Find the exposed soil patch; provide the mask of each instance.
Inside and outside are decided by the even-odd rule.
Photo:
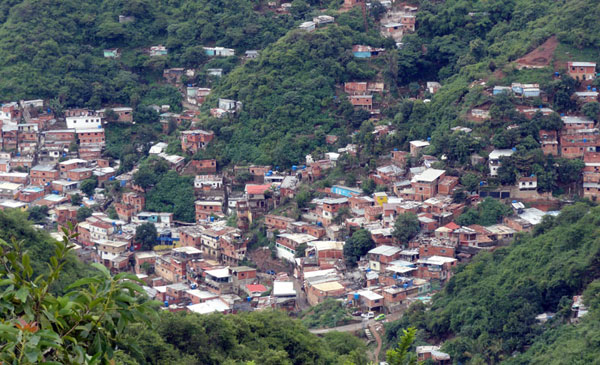
[[[559,42],[556,37],[557,36],[553,36],[548,39],[541,45],[536,48],[535,49],[516,61],[519,68],[539,68],[549,66]]]

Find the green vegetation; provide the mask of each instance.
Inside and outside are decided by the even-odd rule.
[[[375,77],[375,72],[366,61],[359,61],[352,56],[351,49],[353,44],[363,43],[375,46],[383,45],[383,41],[375,31],[367,35],[359,32],[361,25],[359,13],[355,10],[338,16],[337,23],[310,33],[297,30],[292,31],[262,51],[259,58],[235,69],[218,84],[209,98],[206,107],[214,107],[217,98],[235,99],[243,102],[243,108],[238,117],[231,120],[207,121],[206,126],[215,132],[218,140],[205,152],[205,156],[217,158],[220,163],[251,161],[257,163],[288,167],[304,160],[305,155],[324,145],[325,134],[347,135],[369,117],[369,113],[360,113],[356,116],[353,108],[343,95],[336,99],[335,85],[348,81],[369,79]]]
[[[122,336],[129,323],[134,322],[149,324],[156,313],[149,302],[141,300],[144,293],[135,275],[125,273],[112,277],[107,269],[100,264],[84,265],[72,255],[67,230],[63,231],[65,238],[61,241],[55,241],[44,232],[35,230],[26,219],[25,212],[15,211],[0,211],[0,280],[3,290],[0,296],[0,309],[2,320],[0,332],[0,360],[5,363],[18,364],[50,363],[109,364],[124,345]]]
[[[258,12],[253,8],[260,3],[244,0],[211,1],[207,0],[153,1],[145,0],[123,1],[118,0],[84,1],[67,0],[58,2],[22,0],[2,3],[0,14],[0,93],[12,100],[37,98],[54,99],[57,106],[89,106],[95,108],[107,103],[123,104],[135,107],[139,104],[170,104],[174,111],[180,109],[180,98],[170,99],[172,88],[156,83],[165,67],[200,67],[207,59],[201,46],[217,45],[234,48],[239,52],[248,49],[261,49],[283,35],[293,24],[290,16],[278,16],[271,12]],[[144,50],[159,43],[169,47],[169,56],[150,58]],[[120,48],[122,57],[116,59],[104,59],[102,51],[107,48]],[[132,23],[119,23],[119,15],[136,17]]]
[[[194,193],[193,180],[193,176],[180,176],[175,170],[170,170],[161,177],[159,182],[146,194],[146,209],[155,212],[170,212],[174,214],[174,219],[186,222],[195,222],[195,207],[194,203],[195,199]]]
[[[486,198],[474,208],[470,208],[460,215],[456,221],[460,225],[466,226],[476,224],[487,226],[493,225],[501,222],[503,217],[510,215],[512,211],[510,207],[495,199],[491,198]]]
[[[393,236],[403,244],[407,244],[420,230],[420,225],[417,216],[413,213],[409,212],[398,215],[395,222],[394,227]]]
[[[31,259],[31,265],[33,269],[33,276],[48,274],[48,263],[55,250],[54,239],[49,236],[45,231],[35,229],[27,219],[27,213],[19,210],[6,210],[0,212],[0,239],[9,242],[15,240],[23,243],[23,250],[28,252]],[[55,293],[62,293],[65,287],[80,278],[90,276],[97,273],[88,266],[82,263],[72,254],[68,254],[65,258],[65,263],[61,270],[60,277],[52,283],[51,289]]]
[[[459,267],[441,293],[435,296],[430,311],[422,304],[412,306],[401,320],[390,324],[386,333],[389,341],[394,341],[400,330],[409,326],[415,326],[420,330],[419,337],[436,341],[446,340],[443,350],[450,353],[454,361],[474,363],[496,363],[502,360],[517,364],[534,363],[544,363],[554,355],[555,363],[586,363],[585,359],[600,356],[600,344],[584,335],[598,327],[597,294],[598,265],[600,242],[597,237],[600,226],[600,207],[591,208],[582,202],[563,209],[559,217],[546,219],[533,234],[519,236],[511,246],[499,249],[491,253],[479,253],[471,263]],[[587,287],[587,300],[593,305],[590,314],[582,319],[582,324],[574,325],[568,323],[572,295],[581,294]],[[539,324],[534,317],[546,311],[556,313],[555,317],[546,327]],[[585,353],[570,350],[586,347]],[[512,353],[519,355],[511,359]]]
[[[368,253],[368,251],[375,247],[375,243],[371,237],[370,232],[364,229],[360,229],[353,233],[351,237],[348,239],[344,245],[343,252],[346,263],[351,266],[355,266],[360,258]]]
[[[136,227],[135,237],[134,238],[135,242],[140,243],[142,250],[151,250],[156,242],[158,236],[156,226],[152,223],[148,222],[140,225]]]
[[[348,311],[340,301],[333,299],[326,299],[324,302],[308,309],[300,316],[303,324],[308,328],[312,328],[335,327],[347,324],[352,321],[352,317],[349,315]]]
[[[78,222],[82,222],[83,221],[92,215],[93,213],[92,209],[89,208],[85,206],[81,207],[77,210],[76,218]]]
[[[129,360],[134,359],[140,363],[157,364],[173,363],[184,364],[313,364],[345,364],[349,362],[356,364],[366,364],[365,347],[362,341],[349,334],[336,333],[320,338],[310,333],[299,321],[290,319],[285,313],[276,311],[262,311],[225,316],[217,314],[207,315],[162,312],[155,330],[141,325],[131,327],[126,340],[131,343],[137,343],[141,349],[140,353],[132,354]]]
[[[414,328],[409,328],[404,330],[402,335],[396,347],[387,351],[386,354],[386,362],[391,365],[416,365],[417,363],[416,355],[412,351],[412,346],[415,340],[417,330]]]

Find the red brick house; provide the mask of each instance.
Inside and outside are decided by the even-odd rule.
[[[556,156],[559,154],[558,135],[557,131],[553,130],[539,130],[539,141],[544,155],[552,155]]]
[[[272,229],[276,229],[281,231],[290,229],[290,224],[294,222],[294,219],[288,217],[280,216],[270,214],[265,216],[265,224],[268,228]]]
[[[348,98],[351,104],[356,107],[359,107],[370,112],[372,109],[373,104],[372,95],[350,95]]]
[[[204,159],[202,160],[195,160],[191,161],[191,166],[199,173],[205,173],[207,174],[216,173],[217,169],[217,164],[215,159]]]
[[[195,201],[196,222],[204,221],[210,218],[211,215],[219,216],[223,216],[223,203],[219,201]]]
[[[400,258],[402,249],[398,247],[386,245],[382,245],[370,250],[367,255],[369,262],[369,269],[376,271],[381,272],[385,271],[385,269],[391,262]]]
[[[30,171],[30,181],[32,185],[43,186],[51,182],[59,177],[59,171],[54,168],[54,166],[46,165],[35,165]]]
[[[133,192],[123,193],[122,198],[120,203],[115,203],[115,208],[119,219],[129,222],[132,216],[140,212],[144,209],[145,203],[145,196],[141,194]]]
[[[596,78],[596,63],[590,62],[567,62],[567,74],[573,78],[577,80],[592,80]]]
[[[89,129],[85,130],[81,130],[77,131],[77,137],[81,145],[91,144],[104,145],[105,141],[105,134],[104,129]]]
[[[81,181],[92,177],[93,171],[93,169],[89,168],[76,168],[78,169],[74,169],[67,171],[66,175],[68,180],[69,179],[72,181]]]
[[[344,92],[350,95],[365,95],[367,92],[367,82],[346,82],[344,85]]]
[[[442,195],[452,195],[453,190],[457,186],[459,182],[459,178],[454,176],[444,176],[444,177],[440,179],[438,186],[438,193]]]
[[[445,176],[445,171],[436,169],[429,168],[420,174],[416,175],[412,180],[411,184],[414,190],[415,200],[419,201],[423,201],[435,196],[438,192],[438,184],[439,180]]]
[[[183,152],[190,153],[195,153],[201,149],[205,149],[208,144],[214,139],[214,132],[210,131],[198,130],[190,130],[181,132],[181,144]]]

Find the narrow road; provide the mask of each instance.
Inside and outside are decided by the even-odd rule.
[[[352,324],[336,327],[330,328],[310,329],[309,331],[314,334],[324,334],[330,332],[336,331],[341,332],[353,332],[362,330],[366,328],[367,328],[367,324],[372,321],[362,321],[364,322],[360,322]]]
[[[334,331],[343,332],[352,332],[362,330],[376,323],[375,319],[367,321],[363,320],[362,322],[355,323],[347,325],[329,328],[325,328],[311,329],[309,331],[314,334],[323,334]],[[402,315],[404,311],[400,311],[386,316],[385,322],[398,320]]]

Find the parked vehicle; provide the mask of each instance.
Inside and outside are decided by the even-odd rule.
[[[352,316],[360,316],[364,313],[360,311],[356,311],[352,313]]]
[[[371,319],[375,317],[375,316],[374,312],[366,312],[368,313],[364,313],[360,316],[362,316],[362,318],[367,319]]]
[[[379,314],[375,319],[376,321],[380,321],[385,319],[386,318],[385,314]]]

